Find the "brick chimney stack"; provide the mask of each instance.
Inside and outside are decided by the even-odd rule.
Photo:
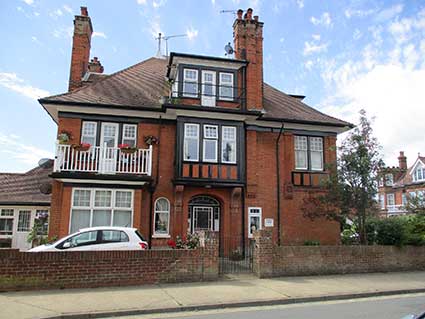
[[[400,154],[398,158],[399,163],[399,167],[400,169],[407,170],[407,158],[404,154],[404,151],[400,151]]]
[[[82,79],[88,68],[91,44],[91,38],[93,29],[90,17],[88,15],[88,11],[86,7],[81,7],[81,14],[75,16],[74,23],[73,43],[72,50],[70,74],[69,85],[69,91],[72,91],[82,86]]]
[[[95,57],[89,62],[88,67],[88,71],[90,72],[99,73],[103,73],[104,69],[99,60],[98,61],[98,57]]]
[[[263,110],[263,23],[258,21],[258,16],[253,16],[253,10],[249,8],[242,19],[243,10],[239,9],[237,13],[237,18],[233,24],[235,57],[237,59],[247,60],[248,62],[246,73],[246,103],[247,109]]]

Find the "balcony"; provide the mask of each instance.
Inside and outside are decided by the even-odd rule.
[[[134,152],[130,153],[115,147],[99,146],[91,147],[87,150],[82,150],[70,145],[57,144],[54,165],[54,172],[83,172],[103,174],[134,174],[150,176],[152,167],[152,145],[147,149],[137,149]]]
[[[387,205],[387,209],[388,215],[394,215],[405,214],[407,212],[404,206],[402,205]]]

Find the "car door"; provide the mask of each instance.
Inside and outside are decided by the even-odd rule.
[[[130,247],[130,241],[129,237],[124,231],[120,230],[101,230],[100,241],[101,250],[129,250],[134,249]]]

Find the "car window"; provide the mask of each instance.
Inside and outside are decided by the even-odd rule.
[[[97,240],[97,231],[89,231],[87,232],[81,233],[76,235],[69,238],[58,246],[58,248],[63,249],[89,245],[96,244]],[[64,247],[65,243],[70,243],[70,247]]]
[[[129,241],[129,237],[128,236],[125,232],[116,230],[103,230],[102,233],[101,240],[103,243],[120,242],[127,242]]]

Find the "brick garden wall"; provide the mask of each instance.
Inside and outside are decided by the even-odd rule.
[[[199,281],[205,281],[217,279],[218,275],[218,243],[214,236],[207,240],[204,247],[193,250],[159,250],[137,251],[98,251],[76,252],[52,252],[32,253],[9,249],[0,250],[0,291],[13,290],[52,288],[78,288],[150,284]]]
[[[401,248],[393,246],[345,246],[341,245],[329,246],[278,246],[273,244],[271,238],[271,232],[267,230],[258,231],[255,237],[256,243],[254,254],[254,271],[260,278],[282,276],[321,275],[378,272],[409,271],[418,270],[425,270],[425,247],[420,247],[406,246]]]

